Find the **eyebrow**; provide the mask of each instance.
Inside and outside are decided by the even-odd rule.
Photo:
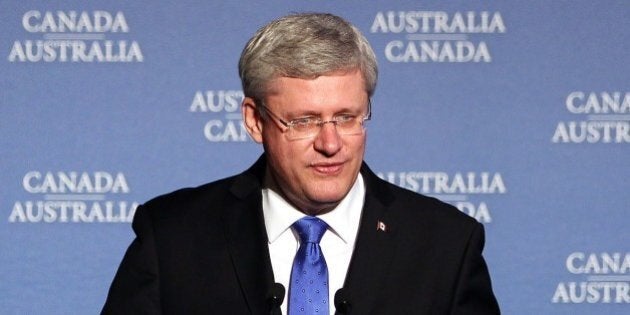
[[[322,113],[311,109],[307,109],[303,111],[289,112],[285,113],[286,116],[287,114],[287,119],[292,119],[302,117],[312,116],[321,117]],[[359,115],[361,114],[361,110],[355,110],[348,106],[345,106],[337,110],[331,115],[334,116],[342,114],[348,114]]]

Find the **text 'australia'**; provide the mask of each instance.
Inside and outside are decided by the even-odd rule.
[[[470,62],[492,62],[492,57],[486,41],[473,41],[468,37],[480,34],[506,33],[506,27],[500,12],[456,12],[452,14],[441,11],[389,11],[377,13],[370,29],[370,33],[378,33],[393,36],[405,35],[404,39],[399,37],[390,41],[385,45],[384,54],[388,61],[397,63],[418,62],[453,62],[457,63]]]
[[[9,62],[58,62],[113,63],[144,62],[144,57],[141,48],[137,41],[124,38],[114,40],[105,38],[109,35],[119,36],[129,34],[129,26],[123,12],[112,13],[105,11],[82,12],[70,11],[43,12],[32,10],[25,13],[22,18],[22,25],[25,31],[32,34],[41,34],[41,38],[18,40],[14,41],[8,56]]]

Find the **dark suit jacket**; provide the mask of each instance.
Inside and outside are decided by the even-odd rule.
[[[261,206],[261,191],[266,159],[262,157],[255,165],[241,174],[196,188],[180,190],[154,199],[139,207],[134,217],[133,228],[137,236],[128,249],[113,281],[103,310],[103,314],[268,314],[267,298],[274,281]],[[483,226],[451,206],[393,185],[380,179],[364,164],[361,170],[366,186],[365,203],[355,248],[344,286],[352,314],[499,314],[499,309],[491,288],[490,277],[482,255],[484,240]],[[376,229],[379,221],[386,223],[386,231]]]

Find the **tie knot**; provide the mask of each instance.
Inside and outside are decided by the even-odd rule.
[[[328,225],[324,221],[320,219],[315,217],[307,216],[295,222],[292,226],[294,230],[299,234],[300,240],[302,244],[307,243],[314,243],[318,244],[324,234],[328,228]]]

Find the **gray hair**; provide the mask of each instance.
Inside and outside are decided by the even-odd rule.
[[[361,71],[368,96],[372,96],[376,87],[378,72],[376,59],[373,51],[368,42],[358,29],[340,17],[331,14],[319,13],[305,13],[288,15],[273,21],[258,30],[248,42],[242,52],[239,62],[239,73],[244,94],[255,99],[263,99],[267,92],[268,84],[273,80],[279,77],[290,77],[306,79],[312,79],[335,72],[349,72],[357,69]]]

